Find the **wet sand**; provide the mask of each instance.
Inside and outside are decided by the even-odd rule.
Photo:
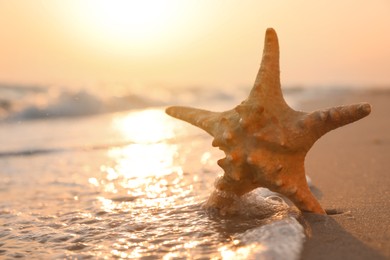
[[[324,208],[333,215],[323,216],[312,214],[304,214],[308,226],[311,230],[311,237],[307,240],[301,259],[390,259],[390,114],[390,90],[371,90],[369,91],[356,91],[339,95],[332,99],[322,100],[303,104],[302,109],[308,111],[319,108],[366,101],[372,105],[372,113],[366,118],[328,133],[317,142],[306,157],[306,171],[318,189],[316,194]]]

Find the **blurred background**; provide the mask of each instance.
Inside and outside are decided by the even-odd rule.
[[[165,105],[173,103],[191,103],[195,100],[207,100],[202,95],[239,97],[244,98],[252,85],[260,63],[265,31],[269,26],[275,28],[279,36],[281,51],[281,76],[283,88],[298,87],[312,88],[317,87],[387,88],[390,83],[390,2],[386,0],[347,0],[335,2],[321,1],[310,3],[306,1],[215,1],[175,0],[159,1],[151,0],[137,1],[115,0],[24,0],[10,1],[0,0],[0,117],[32,118],[36,117],[87,114],[115,111],[152,105]],[[83,101],[74,104],[74,100]]]
[[[217,87],[232,88],[252,84],[260,61],[266,27],[274,27],[280,38],[282,82],[285,86],[303,85],[307,87],[333,85],[364,86],[387,86],[390,82],[390,2],[386,0],[348,0],[332,2],[322,0],[311,3],[302,0],[296,1],[197,1],[169,0],[165,1],[85,0],[24,0],[10,1],[0,0],[0,82],[10,84],[26,84],[100,87],[107,86],[113,91],[121,86],[126,88],[171,87],[179,88],[191,86],[212,88]]]

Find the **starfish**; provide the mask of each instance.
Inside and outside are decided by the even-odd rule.
[[[307,183],[304,166],[305,157],[312,145],[322,136],[332,130],[360,119],[368,115],[371,111],[371,106],[367,103],[363,103],[334,107],[307,113],[295,110],[288,106],[283,96],[281,89],[279,65],[279,45],[276,32],[269,27],[266,31],[262,61],[253,87],[247,99],[233,109],[222,112],[215,112],[188,107],[174,106],[166,109],[166,113],[176,118],[183,120],[201,128],[214,137],[212,145],[224,151],[226,157],[218,160],[218,164],[224,171],[224,175],[216,180],[215,186],[216,190],[206,203],[210,207],[222,208],[228,199],[229,195],[241,196],[258,187],[265,187],[272,191],[282,194],[292,201],[300,210],[320,214],[326,214],[324,210],[311,192]]]

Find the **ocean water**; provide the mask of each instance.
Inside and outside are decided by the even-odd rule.
[[[233,216],[220,216],[217,212],[203,210],[202,205],[212,191],[214,181],[222,172],[215,162],[224,156],[220,150],[211,147],[211,137],[199,129],[165,115],[164,106],[172,104],[188,105],[220,110],[234,106],[245,97],[249,89],[239,89],[234,93],[227,94],[220,91],[207,91],[196,89],[162,94],[158,93],[145,99],[138,95],[128,95],[103,99],[83,89],[75,92],[61,91],[54,94],[48,88],[2,86],[0,105],[0,236],[0,258],[53,259],[110,259],[114,258],[135,259],[299,259],[305,240],[305,229],[299,222],[299,213],[282,197],[265,189],[260,188],[236,200],[237,214]],[[287,103],[296,107],[302,99],[316,95],[313,91],[295,89],[286,92]]]

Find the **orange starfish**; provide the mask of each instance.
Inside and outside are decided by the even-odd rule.
[[[212,145],[218,147],[225,152],[226,157],[218,161],[218,165],[224,170],[224,175],[216,181],[215,187],[219,193],[230,194],[240,196],[258,187],[265,187],[290,199],[297,207],[303,211],[325,214],[325,212],[308,187],[304,167],[304,160],[307,153],[314,143],[324,134],[339,127],[356,121],[366,116],[372,111],[369,103],[364,103],[334,107],[309,113],[294,110],[288,106],[283,97],[281,89],[279,65],[279,48],[278,39],[275,31],[269,27],[266,32],[262,62],[254,86],[247,99],[233,109],[223,112],[213,112],[194,108],[174,106],[166,109],[167,114],[190,123],[201,128],[214,137]],[[208,201],[207,205],[219,208],[223,207],[224,199],[216,199],[217,196],[215,192]]]

